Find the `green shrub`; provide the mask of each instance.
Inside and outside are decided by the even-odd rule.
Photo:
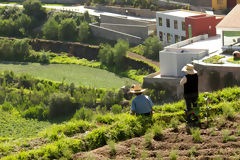
[[[8,102],[5,101],[2,106],[2,110],[5,111],[11,111],[13,108],[12,104]]]
[[[231,137],[230,135],[230,131],[228,130],[224,130],[222,131],[223,139],[224,144],[225,143],[229,141],[236,141],[236,137],[232,135]]]
[[[107,140],[106,131],[107,128],[103,127],[99,128],[94,130],[90,133],[86,135],[85,140],[87,141],[87,145],[90,150],[98,148],[103,146],[107,144]]]
[[[73,117],[73,119],[80,120],[84,120],[91,121],[93,118],[93,111],[90,109],[89,109],[82,107],[81,109],[77,110]]]
[[[222,106],[223,115],[228,119],[234,119],[235,115],[235,111],[233,107],[232,108],[231,104],[227,103],[226,104]]]
[[[73,103],[71,98],[69,94],[63,93],[54,93],[50,95],[49,100],[49,114],[50,118],[52,118],[62,116],[68,115],[76,111],[76,105]]]
[[[171,150],[170,155],[169,153],[169,158],[172,160],[177,160],[178,156],[177,150]]]
[[[132,143],[130,150],[131,158],[134,159],[136,158],[136,146],[133,144]]]
[[[192,139],[195,143],[199,143],[203,141],[202,140],[201,134],[199,128],[191,128],[190,130],[192,135]]]
[[[191,146],[191,150],[190,148],[188,152],[189,157],[191,157],[192,158],[197,156],[198,154],[198,152],[194,146],[192,148]]]
[[[147,148],[151,146],[152,145],[153,133],[151,132],[149,132],[145,134],[144,137],[144,146]]]
[[[116,117],[115,117],[110,114],[105,114],[107,115],[97,115],[96,117],[96,121],[100,123],[107,124],[112,124],[112,123],[117,121],[118,120],[120,119]]]
[[[116,104],[111,107],[111,111],[115,114],[117,114],[121,113],[122,109],[122,106],[121,106],[117,104]]]
[[[153,127],[152,128],[153,136],[154,140],[162,140],[163,136],[163,132],[162,127],[160,124],[155,123]]]
[[[178,131],[178,126],[180,123],[179,119],[174,117],[175,118],[172,118],[170,122],[170,126],[172,127],[174,131]]]
[[[110,156],[112,156],[116,155],[116,153],[115,142],[111,140],[107,142],[110,152]]]
[[[31,107],[22,113],[23,117],[32,119],[45,120],[47,119],[48,114],[48,110],[45,109],[44,111],[44,108],[40,105],[38,106]]]

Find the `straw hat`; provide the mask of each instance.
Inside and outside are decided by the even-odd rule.
[[[188,74],[196,74],[197,72],[198,71],[194,70],[194,66],[192,64],[188,64],[182,68],[182,71],[186,72]]]
[[[142,89],[141,86],[137,85],[134,85],[133,88],[130,89],[130,93],[141,93],[145,91],[147,89]]]

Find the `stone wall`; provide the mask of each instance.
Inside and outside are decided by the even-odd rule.
[[[85,8],[94,9],[101,11],[114,13],[119,14],[131,16],[143,17],[148,18],[155,18],[156,16],[156,12],[154,11],[149,10],[151,9],[147,9],[131,8],[118,7],[112,6],[105,6],[99,5],[95,7],[93,6],[85,6]]]
[[[118,24],[134,25],[142,25],[147,26],[145,25],[152,24],[150,22],[142,21],[127,19],[126,17],[119,17],[113,16],[101,15],[100,18],[101,23],[105,23]]]
[[[102,23],[101,22],[100,27],[101,27],[113,30],[120,32],[126,33],[132,35],[139,37],[143,38],[141,39],[146,39],[148,36],[148,28],[147,26],[133,25],[116,24]]]
[[[83,44],[76,42],[68,42],[56,41],[40,39],[34,39],[30,41],[30,44],[34,50],[38,51],[43,50],[47,51],[51,51],[55,53],[59,53],[64,52],[69,53],[77,57],[81,58],[85,58],[89,60],[94,60],[96,59],[98,54],[99,48],[98,46],[91,46],[84,44]]]
[[[212,5],[212,0],[190,0],[190,4],[196,6],[200,6],[211,7]]]
[[[93,24],[90,24],[90,28],[93,35],[97,37],[99,37],[105,39],[116,41],[119,39],[123,39],[128,41],[130,45],[135,45],[139,44],[143,42],[143,39],[139,37],[124,33],[120,32],[105,28],[103,28]]]
[[[239,86],[240,84],[240,71],[239,73],[240,67],[235,66],[215,66],[198,64],[194,64],[195,67],[198,72],[199,78],[199,91],[202,92],[208,92],[217,90],[222,89],[226,87],[231,87],[237,85]]]

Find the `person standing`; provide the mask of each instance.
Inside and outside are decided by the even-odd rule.
[[[194,108],[197,107],[198,93],[198,77],[197,72],[192,64],[188,64],[182,68],[182,71],[186,73],[186,75],[181,79],[180,83],[184,88],[184,98],[186,103],[187,109],[186,107],[187,122],[191,122],[192,121],[191,116],[196,116],[194,112],[193,111]]]
[[[130,89],[130,93],[132,93],[136,95],[136,96],[133,100],[131,106],[131,114],[133,115],[137,114],[135,115],[143,115],[148,116],[152,115],[152,108],[154,104],[153,103],[150,98],[151,97],[149,97],[145,95],[143,95],[143,92],[147,89],[142,89],[141,86],[137,85],[135,85]]]

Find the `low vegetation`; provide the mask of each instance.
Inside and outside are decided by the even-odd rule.
[[[226,56],[216,55],[214,56],[213,56],[207,59],[206,59],[202,61],[206,63],[219,64],[223,64],[224,62],[219,59],[221,59],[225,57]]]

